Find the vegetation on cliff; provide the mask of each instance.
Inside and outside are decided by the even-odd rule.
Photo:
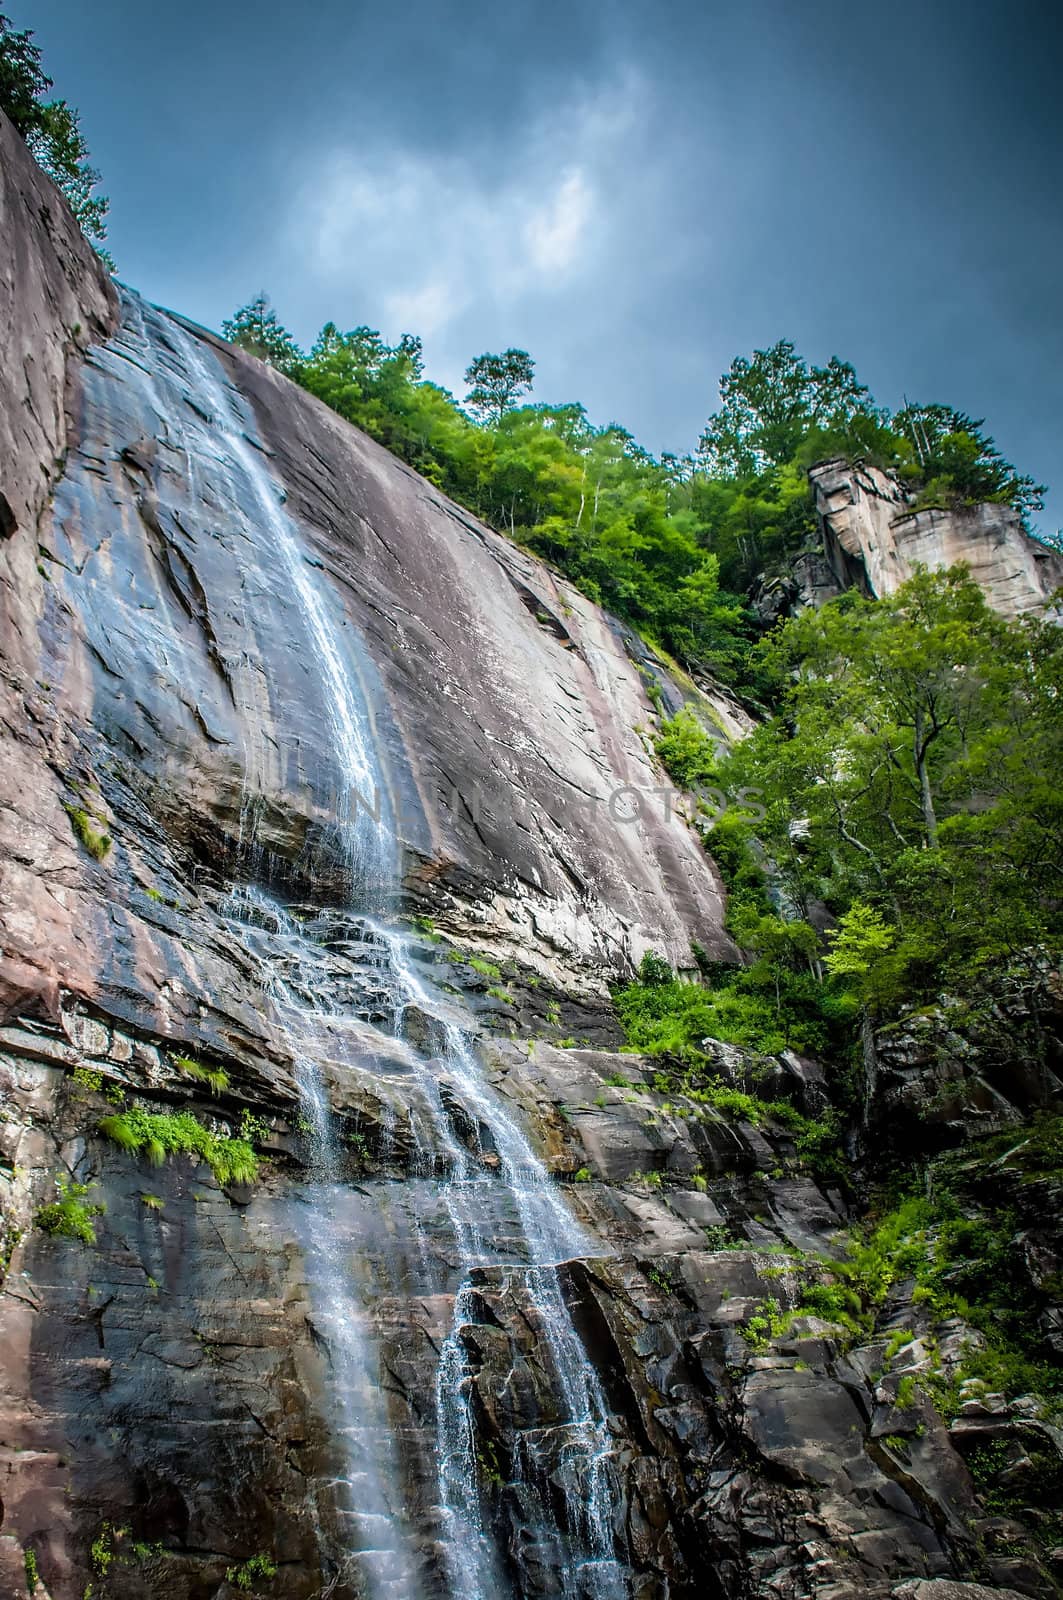
[[[328,322],[308,353],[303,353],[262,294],[223,324],[224,335],[289,376],[390,449],[474,513],[551,561],[587,595],[629,621],[689,666],[708,668],[726,681],[764,693],[755,646],[759,628],[741,596],[757,573],[784,565],[815,536],[815,514],[807,477],[808,465],[835,454],[859,455],[891,468],[928,504],[999,500],[1025,513],[1040,506],[1042,488],[1005,461],[978,421],[944,405],[908,406],[894,417],[876,404],[849,364],[834,358],[823,368],[807,365],[787,340],[734,362],[721,381],[721,402],[692,454],[654,458],[620,424],[593,425],[582,406],[519,403],[533,382],[534,363],[524,350],[481,355],[468,367],[466,405],[425,377],[421,339],[406,334],[393,346],[365,325],[344,333]]]
[[[102,245],[107,233],[106,217],[110,202],[96,191],[100,173],[90,165],[88,147],[81,131],[79,113],[64,100],[45,98],[54,81],[43,72],[41,51],[33,42],[32,30],[16,31],[5,16],[0,15],[0,107],[26,142],[38,164],[64,194],[83,232],[96,246],[103,259],[112,265]]]
[[[746,967],[706,969],[703,985],[678,982],[645,963],[639,981],[618,995],[618,1011],[632,1045],[689,1062],[700,1056],[699,1039],[709,1036],[771,1053],[787,1047],[837,1058],[858,1019],[926,1001],[946,987],[963,992],[985,972],[1034,946],[1059,947],[1063,898],[1063,631],[1041,618],[1004,619],[994,612],[964,570],[918,574],[892,597],[874,603],[852,594],[780,626],[757,649],[758,665],[777,709],[722,759],[689,711],[665,722],[655,743],[669,775],[694,795],[706,842],[729,886],[728,928],[746,953]],[[756,797],[756,824],[746,801]]]

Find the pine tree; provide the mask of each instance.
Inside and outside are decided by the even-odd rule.
[[[223,337],[288,376],[296,375],[304,363],[303,355],[293,338],[280,323],[265,293],[259,293],[254,299],[221,324]]]

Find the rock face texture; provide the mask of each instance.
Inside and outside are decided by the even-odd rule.
[[[0,1594],[51,1600],[229,1600],[248,1592],[294,1600],[677,1600],[694,1598],[979,1600],[986,1592],[1053,1593],[1044,1558],[1025,1525],[986,1513],[963,1460],[989,1438],[1038,1460],[1048,1447],[1040,1418],[974,1400],[952,1427],[904,1381],[929,1368],[926,1313],[899,1289],[861,1333],[799,1310],[810,1280],[828,1279],[848,1218],[834,1181],[812,1177],[784,1117],[756,1125],[661,1083],[653,1063],[622,1053],[604,987],[651,947],[689,966],[692,942],[728,961],[718,877],[648,753],[649,680],[671,706],[684,695],[626,629],[276,374],[111,285],[12,131],[2,124],[0,567],[4,607],[0,707]],[[898,1106],[947,1078],[963,1119],[998,1080],[980,1056],[953,1073],[916,1029],[911,1041],[879,1041],[879,1073]],[[766,1063],[720,1045],[720,1071],[741,1094],[757,1084],[814,1116],[824,1093],[815,1065],[790,1056]],[[705,713],[733,733],[743,713],[721,697]],[[1046,1284],[1054,1241],[1037,1239]]]
[[[0,235],[6,244],[0,256],[0,371],[4,376],[5,403],[0,406],[0,459],[3,463],[3,482],[0,494],[0,539],[10,540],[18,529],[25,535],[20,545],[36,560],[34,535],[51,486],[62,468],[67,438],[68,377],[71,373],[71,357],[110,332],[117,320],[117,298],[108,274],[72,220],[64,200],[27,155],[22,140],[0,112]],[[7,610],[8,594],[2,596],[5,644],[10,651],[8,630],[17,627],[17,618]]]
[[[1054,592],[1063,582],[1063,556],[1034,540],[1024,531],[1019,514],[1010,507],[990,504],[950,510],[911,510],[905,489],[890,475],[875,467],[840,460],[821,464],[810,471],[824,542],[824,555],[829,574],[812,571],[801,574],[813,603],[854,585],[877,597],[893,593],[920,565],[934,570],[965,562],[991,604],[1008,617],[1046,609]]]

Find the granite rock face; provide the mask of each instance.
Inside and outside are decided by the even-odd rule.
[[[1008,617],[1047,609],[1054,591],[1063,583],[1063,557],[1026,534],[1019,513],[1005,505],[985,504],[966,508],[912,510],[905,489],[888,473],[869,465],[836,460],[813,467],[810,474],[823,536],[823,552],[836,592],[855,586],[878,598],[892,593],[922,565],[934,571],[965,562],[992,606]],[[827,578],[811,584],[809,600],[829,598],[832,586]]]

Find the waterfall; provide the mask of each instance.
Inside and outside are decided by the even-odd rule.
[[[559,1486],[536,1483],[536,1464],[518,1449],[512,1471],[543,1508],[543,1538],[552,1545],[566,1600],[619,1600],[630,1592],[624,1568],[616,1561],[608,1404],[564,1302],[559,1264],[599,1253],[575,1221],[511,1111],[489,1086],[475,1050],[473,1022],[419,970],[415,945],[394,923],[400,860],[397,832],[385,801],[386,774],[377,756],[367,694],[337,600],[327,584],[311,577],[303,544],[258,443],[251,409],[228,381],[217,357],[182,327],[127,300],[127,313],[153,348],[145,370],[165,373],[149,402],[157,417],[169,414],[175,385],[191,414],[174,432],[195,485],[198,474],[237,525],[242,556],[274,590],[301,635],[289,647],[306,651],[330,729],[332,809],[351,886],[349,908],[386,1004],[328,1008],[329,954],[280,906],[253,889],[233,890],[226,907],[230,925],[259,966],[264,994],[288,1040],[296,1070],[308,1163],[306,1257],[315,1317],[329,1350],[336,1436],[345,1451],[342,1493],[355,1588],[376,1600],[440,1593],[427,1540],[406,1515],[403,1474],[390,1428],[374,1321],[381,1284],[359,1270],[356,1233],[346,1228],[344,1158],[321,1064],[356,1021],[360,1040],[375,1028],[380,1041],[381,1083],[393,1061],[419,1152],[418,1177],[436,1185],[456,1254],[456,1268],[438,1260],[419,1229],[417,1262],[396,1261],[392,1274],[414,1273],[421,1293],[453,1294],[453,1321],[441,1348],[434,1399],[439,1542],[446,1593],[454,1600],[491,1600],[513,1591],[482,1516],[481,1469],[463,1331],[474,1318],[476,1271],[495,1268],[526,1297],[565,1422],[559,1471],[564,1481],[564,1515],[550,1511]],[[263,689],[248,675],[237,704],[249,756],[241,821],[249,861],[264,799],[256,784],[270,762],[248,712]],[[433,1024],[438,1050],[431,1056],[408,1040],[406,1021],[414,1010]],[[455,1128],[453,1105],[490,1134],[491,1152],[473,1150]]]

